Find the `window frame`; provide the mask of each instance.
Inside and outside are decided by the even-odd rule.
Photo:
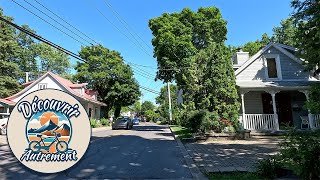
[[[38,86],[39,91],[40,90],[47,89],[47,83],[39,83]],[[41,88],[41,86],[44,86],[44,88]]]
[[[282,80],[282,76],[281,67],[280,58],[279,54],[267,54],[263,56],[264,63],[265,69],[265,75],[267,80]],[[277,74],[277,78],[270,78],[268,72],[267,58],[268,59],[270,59],[273,58],[275,59]]]

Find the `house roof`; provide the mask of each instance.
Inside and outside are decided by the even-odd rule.
[[[264,47],[255,54],[248,60],[235,71],[235,75],[237,76],[239,74],[255,61],[258,58],[266,51],[271,47],[273,47],[281,52],[293,60],[300,64],[304,63],[303,62],[302,59],[299,58],[294,55],[285,49],[293,50],[291,51],[296,51],[297,49],[293,47],[277,43],[270,42],[267,46]]]
[[[266,82],[262,81],[237,81],[236,84],[241,88],[248,88],[246,89],[255,88],[263,88],[261,89],[268,88],[274,88],[285,89],[289,89],[300,88],[298,89],[305,88],[309,88],[311,84],[320,83],[319,81],[312,81],[302,80],[300,81],[275,81],[269,82],[271,81]]]
[[[0,104],[11,105],[15,105],[15,102],[14,102],[10,100],[4,99],[0,99]]]
[[[61,85],[70,93],[76,97],[77,97],[85,101],[95,103],[93,104],[98,104],[102,106],[105,106],[106,104],[101,102],[94,99],[89,95],[85,93],[83,95],[79,93],[78,93],[71,88],[76,87],[85,87],[86,84],[74,84],[69,80],[63,78],[51,72],[47,72],[42,76],[23,89],[23,90],[9,97],[2,99],[4,103],[6,99],[6,101],[8,105],[13,105],[16,103],[10,104],[8,103],[13,102],[12,100],[26,92],[43,79],[48,76],[50,76]]]

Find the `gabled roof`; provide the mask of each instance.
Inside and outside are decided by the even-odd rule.
[[[235,75],[237,76],[239,74],[255,61],[258,58],[266,51],[271,47],[273,47],[281,52],[293,60],[300,64],[304,63],[303,62],[302,59],[299,58],[294,55],[285,49],[293,50],[291,51],[296,51],[297,49],[293,47],[277,43],[270,42],[267,46],[264,47],[260,50],[248,60],[235,71]]]
[[[74,84],[69,80],[63,78],[51,72],[47,72],[42,76],[23,89],[23,90],[9,97],[2,99],[0,99],[1,103],[2,101],[4,102],[6,101],[8,105],[13,105],[16,103],[12,104],[9,104],[9,102],[13,102],[12,100],[20,96],[24,93],[28,91],[30,89],[35,85],[37,84],[46,77],[49,76],[51,76],[55,81],[61,85],[71,94],[85,101],[95,103],[93,104],[98,104],[102,106],[105,106],[105,104],[92,98],[91,96],[85,93],[82,95],[73,90],[72,87],[84,87],[87,85],[85,84]]]

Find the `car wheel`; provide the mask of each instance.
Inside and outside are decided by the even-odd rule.
[[[115,130],[114,126],[113,128],[112,126],[112,130]]]
[[[7,130],[5,125],[1,130],[0,134],[5,135],[7,134]]]

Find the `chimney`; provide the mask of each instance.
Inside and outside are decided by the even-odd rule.
[[[249,58],[249,52],[243,52],[243,51],[241,48],[239,51],[234,54],[233,59],[233,65],[240,66],[246,62]]]
[[[26,76],[25,77],[25,81],[26,83],[29,82],[29,72],[25,72]]]

